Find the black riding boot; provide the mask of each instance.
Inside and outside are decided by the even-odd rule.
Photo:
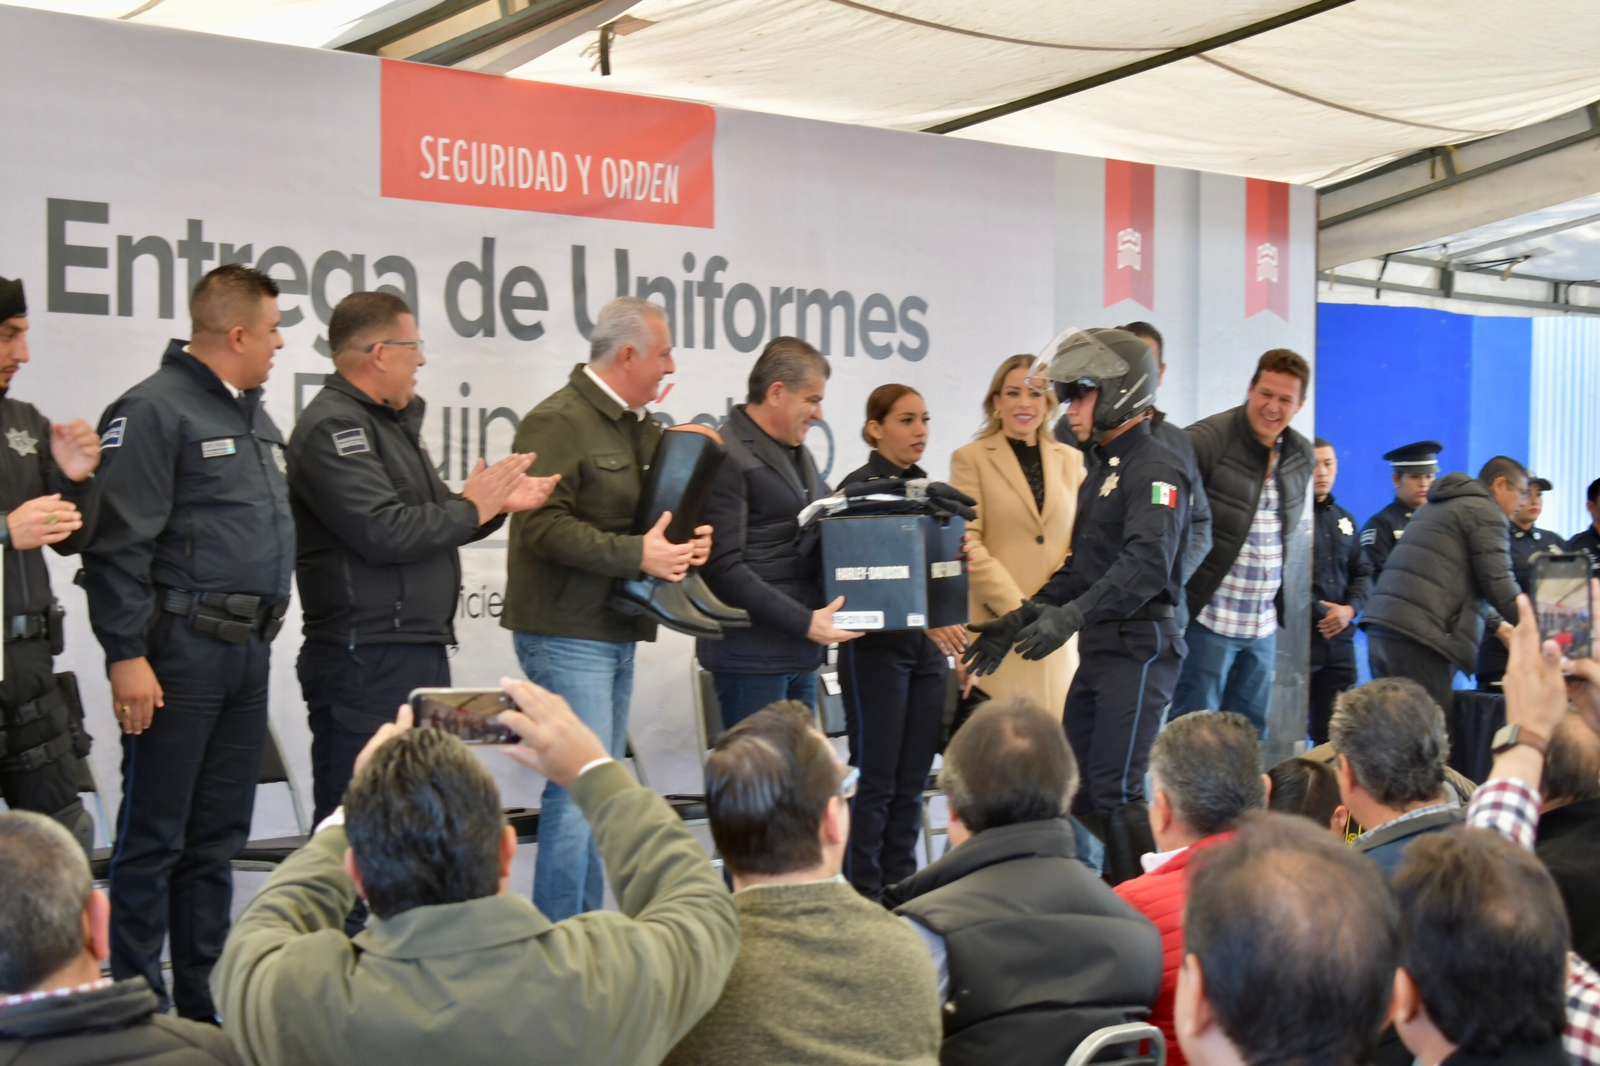
[[[703,434],[683,431],[665,433],[650,464],[630,533],[643,536],[654,526],[664,511],[674,515],[663,533],[669,541],[680,544],[689,541],[701,521],[712,484],[727,453],[718,442]],[[636,580],[617,580],[608,604],[614,609],[628,614],[643,614],[672,629],[688,635],[714,639],[722,636],[722,625],[748,625],[748,616],[723,605],[705,590],[709,602],[702,605],[689,587],[705,588],[693,571],[681,582],[670,582],[646,575]],[[722,607],[716,615],[704,607]]]

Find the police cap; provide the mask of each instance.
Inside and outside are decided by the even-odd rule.
[[[1384,454],[1383,459],[1391,464],[1395,473],[1405,474],[1438,473],[1437,455],[1443,450],[1443,445],[1436,441],[1419,441],[1396,448]]]
[[[0,277],[0,321],[15,317],[23,316],[27,314],[23,285],[20,280],[10,280]]]
[[[1543,492],[1549,492],[1553,490],[1553,485],[1548,479],[1537,476],[1531,476],[1529,482],[1530,488],[1535,487],[1539,488]]]

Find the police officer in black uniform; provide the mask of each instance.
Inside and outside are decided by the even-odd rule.
[[[462,576],[457,547],[487,536],[502,526],[506,513],[543,504],[558,477],[532,479],[523,475],[535,456],[513,454],[487,468],[481,459],[458,495],[447,488],[420,441],[426,405],[416,394],[415,370],[426,362],[413,313],[401,298],[385,292],[356,292],[341,300],[329,320],[328,337],[336,370],[297,420],[287,449],[288,477],[298,538],[297,574],[303,621],[298,673],[310,718],[316,823],[340,805],[357,753],[415,688],[450,685],[447,647],[456,643],[453,623]]]
[[[1600,477],[1589,483],[1586,490],[1586,506],[1591,519],[1591,524],[1572,536],[1568,542],[1569,547],[1576,551],[1583,551],[1590,559],[1592,575],[1600,578]]]
[[[78,795],[94,786],[84,761],[90,749],[75,685],[60,683],[53,671],[53,655],[62,652],[62,612],[53,595],[42,546],[49,545],[64,556],[79,552],[92,534],[99,502],[93,472],[99,460],[98,438],[85,420],[53,425],[31,404],[5,396],[20,365],[28,361],[26,302],[22,282],[0,278],[0,398],[0,423],[5,446],[0,448],[0,547],[3,558],[3,612],[4,666],[0,689],[0,793],[9,808],[49,814],[75,834],[86,851],[92,846],[93,824]]]
[[[1331,490],[1337,475],[1337,454],[1332,444],[1319,437],[1315,441],[1313,532],[1312,628],[1310,653],[1309,730],[1314,746],[1327,743],[1329,722],[1337,694],[1355,686],[1358,676],[1353,638],[1356,630],[1352,620],[1363,608],[1372,590],[1370,567],[1357,535],[1353,515],[1335,502]]]
[[[1362,528],[1361,543],[1371,570],[1371,581],[1374,587],[1391,551],[1416,511],[1426,502],[1428,491],[1438,472],[1437,458],[1444,446],[1436,441],[1420,441],[1394,449],[1384,454],[1383,459],[1391,463],[1396,499],[1371,517]]]
[[[164,1005],[168,1000],[161,968],[162,941],[170,934],[174,1002],[184,1018],[215,1017],[208,977],[228,931],[232,884],[231,861],[247,840],[267,729],[269,648],[287,608],[296,545],[280,433],[262,405],[262,388],[281,340],[276,283],[256,270],[232,263],[203,276],[191,297],[192,340],[172,340],[157,372],[125,393],[106,410],[100,423],[102,515],[93,545],[85,554],[85,584],[94,629],[107,657],[115,712],[124,732],[119,830],[110,869],[112,973],[119,979],[143,975]]]
[[[1113,819],[1138,833],[1149,752],[1188,650],[1175,616],[1183,595],[1183,553],[1189,537],[1190,488],[1181,459],[1154,438],[1145,413],[1153,405],[1159,368],[1146,342],[1122,330],[1066,330],[1047,348],[1041,374],[1066,386],[1069,424],[1091,462],[1080,492],[1070,557],[1034,598],[1004,617],[969,627],[978,633],[965,658],[978,675],[994,671],[1014,644],[1024,659],[1044,658],[1078,632],[1080,663],[1065,701],[1064,724],[1084,778],[1072,810],[1090,830],[1106,834],[1108,870],[1127,870],[1138,858],[1118,851],[1134,844],[1111,825]]]
[[[1542,495],[1553,488],[1549,479],[1533,476],[1529,480],[1528,500],[1509,520],[1509,547],[1513,576],[1520,589],[1532,598],[1533,594],[1531,558],[1538,552],[1565,552],[1574,550],[1561,536],[1549,530],[1537,527],[1536,523],[1542,512]],[[1504,643],[1494,634],[1486,633],[1480,644],[1475,671],[1478,690],[1499,691],[1508,660],[1508,652]]]

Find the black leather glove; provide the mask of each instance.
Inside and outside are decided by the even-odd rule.
[[[981,635],[969,645],[963,659],[972,674],[982,676],[992,673],[997,669],[1010,651],[1018,633],[1038,616],[1039,607],[1030,601],[1025,601],[1022,606],[1000,618],[966,626],[970,630]]]
[[[1037,609],[1036,618],[1016,635],[1018,653],[1025,660],[1033,661],[1045,658],[1063,646],[1085,623],[1082,613],[1074,602],[1059,606],[1045,606]]]

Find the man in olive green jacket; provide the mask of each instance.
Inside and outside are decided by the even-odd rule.
[[[382,1066],[500,1064],[653,1066],[717,999],[737,951],[737,921],[730,897],[699,844],[662,799],[636,783],[560,698],[524,681],[503,682],[521,710],[500,717],[524,739],[507,753],[565,786],[592,824],[622,912],[596,912],[553,923],[521,897],[505,892],[517,837],[504,823],[493,778],[462,743],[435,729],[409,731],[410,709],[380,730],[360,756],[345,804],[303,849],[286,861],[236,922],[211,981],[226,1030],[249,1066],[374,1063]],[[367,929],[350,940],[342,925],[360,891],[375,914]]]
[[[655,623],[610,609],[606,602],[616,579],[638,579],[642,573],[675,582],[710,554],[710,527],[701,527],[697,539],[681,546],[665,539],[665,518],[642,536],[631,530],[645,475],[664,431],[644,406],[656,398],[662,378],[674,370],[671,335],[661,306],[642,299],[621,296],[602,307],[590,336],[591,360],[574,368],[567,385],[540,403],[521,422],[512,448],[538,452],[532,474],[561,477],[543,508],[517,516],[510,522],[506,603],[500,624],[511,631],[520,663],[531,681],[564,697],[581,720],[599,735],[613,757],[624,756],[636,641],[655,639]],[[564,788],[552,781],[544,790],[532,902],[553,921],[601,907],[603,888],[599,857],[583,817]]]

